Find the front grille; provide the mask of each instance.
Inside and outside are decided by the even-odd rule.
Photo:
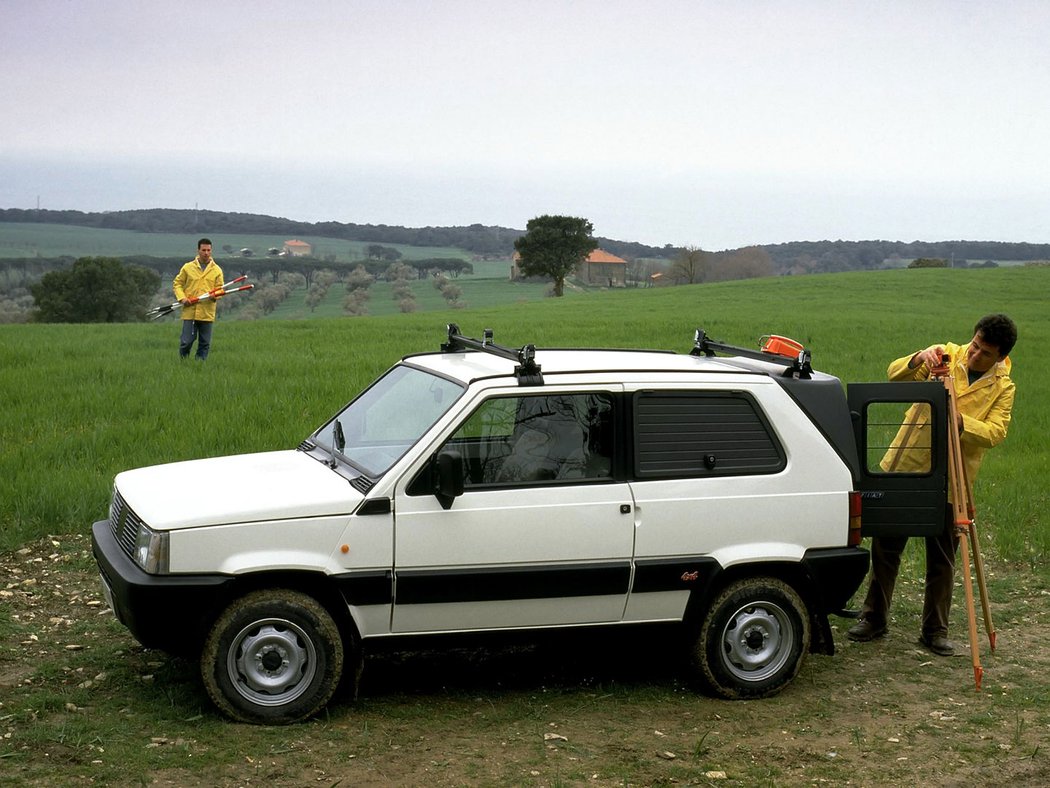
[[[137,534],[142,521],[130,508],[118,492],[114,491],[109,520],[111,531],[121,548],[129,557],[133,555]]]

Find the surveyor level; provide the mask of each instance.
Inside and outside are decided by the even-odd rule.
[[[239,287],[230,288],[234,285],[247,279],[247,275],[243,275],[228,283],[212,290],[200,296],[188,299],[185,303],[177,301],[153,309],[146,313],[150,318],[155,320],[171,313],[177,309],[204,301],[217,299],[229,294],[253,289],[255,284],[246,284]]]
[[[960,433],[958,427],[958,405],[953,376],[948,365],[949,357],[944,355],[941,364],[931,370],[931,376],[942,381],[948,393],[948,420],[949,486],[953,509],[953,526],[959,538],[964,577],[964,587],[969,627],[970,646],[976,690],[980,690],[983,671],[980,660],[976,616],[970,565],[970,554],[972,550],[974,571],[980,595],[986,632],[989,638],[990,648],[994,652],[996,644],[996,634],[992,620],[975,522],[975,511],[972,493],[963,460]]]

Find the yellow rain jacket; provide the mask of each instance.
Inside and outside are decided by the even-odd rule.
[[[1000,443],[1007,435],[1016,388],[1010,377],[1011,363],[1008,356],[970,385],[966,363],[966,346],[949,343],[938,343],[950,357],[949,366],[954,383],[958,409],[964,423],[960,441],[968,483],[972,486],[986,450]],[[902,425],[880,464],[883,470],[889,472],[928,472],[930,464],[929,405],[916,403],[907,412]],[[924,363],[913,369],[907,368],[913,354],[892,361],[886,373],[891,381],[926,380],[930,378],[930,368]]]
[[[223,271],[212,258],[202,272],[198,257],[183,266],[173,281],[174,296],[179,300],[200,296],[224,285]],[[216,300],[209,299],[202,302],[182,307],[181,320],[214,321],[216,316]]]

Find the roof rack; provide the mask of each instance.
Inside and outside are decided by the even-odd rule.
[[[712,340],[708,337],[703,329],[696,328],[693,348],[689,355],[713,357],[716,351],[752,359],[780,364],[786,367],[782,376],[807,379],[812,376],[811,353],[792,339],[789,344],[783,343],[767,343],[765,347],[790,347],[793,351],[797,346],[797,353],[793,355],[775,352],[769,349],[755,350],[735,346]]]
[[[536,347],[532,344],[526,344],[518,350],[498,345],[493,342],[493,329],[483,329],[483,340],[462,336],[458,324],[450,323],[447,327],[447,341],[441,345],[442,352],[458,352],[466,350],[476,350],[517,362],[514,372],[519,384],[523,386],[543,385],[544,381],[541,372],[541,368],[535,361]]]

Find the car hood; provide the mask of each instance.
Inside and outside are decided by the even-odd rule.
[[[115,487],[127,504],[147,525],[157,530],[167,530],[244,522],[350,514],[364,497],[346,479],[303,452],[286,450],[171,463],[125,471],[116,475]]]

